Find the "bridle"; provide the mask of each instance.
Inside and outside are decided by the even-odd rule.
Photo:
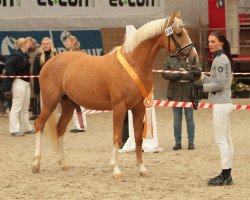
[[[194,46],[195,45],[191,42],[188,44],[182,47],[179,44],[176,40],[174,36],[174,32],[172,26],[167,25],[167,28],[165,30],[166,35],[168,38],[168,46],[169,52],[177,55],[178,57],[181,53],[183,55],[180,57],[184,57],[186,59],[188,58],[191,51]],[[171,38],[177,50],[175,53],[171,52],[170,45],[170,40]],[[186,53],[184,52],[188,49],[189,49],[188,53]]]
[[[181,56],[186,58],[186,59],[188,58],[191,51],[194,46],[194,44],[192,42],[182,47],[179,45],[174,36],[174,34],[170,34],[172,35],[168,36],[168,44],[169,52],[172,53],[170,47],[170,37],[174,43],[176,48],[177,48],[177,50],[174,54],[178,55],[177,56],[182,53],[183,55]],[[188,49],[189,49],[188,53],[186,55],[185,51]]]
[[[167,24],[167,28],[165,30],[166,35],[168,38],[168,44],[169,52],[176,55],[178,58],[182,57],[185,61],[187,64],[187,59],[189,56],[191,51],[194,46],[195,45],[191,42],[188,44],[182,47],[179,44],[176,40],[174,36],[174,32],[172,26],[168,26]],[[191,80],[190,89],[190,98],[194,109],[197,110],[199,104],[199,100],[201,99],[200,91],[194,87],[193,82],[195,81]],[[171,38],[177,50],[175,53],[171,52],[170,45]],[[188,48],[189,50],[186,54],[185,52]],[[191,70],[189,69],[185,69],[189,71]]]

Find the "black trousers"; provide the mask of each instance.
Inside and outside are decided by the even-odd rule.
[[[122,134],[122,142],[124,145],[129,137],[129,131],[128,116],[128,112],[126,112],[125,119],[124,120],[124,124]]]
[[[37,95],[33,98],[31,98],[30,104],[31,108],[31,111],[33,116],[37,116],[39,115],[41,111],[40,102],[40,97],[41,96]]]

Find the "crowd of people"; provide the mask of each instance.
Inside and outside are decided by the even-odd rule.
[[[9,113],[9,131],[11,136],[16,137],[22,137],[26,134],[30,134],[34,133],[34,129],[29,120],[35,120],[41,112],[39,78],[0,78],[0,99],[3,106],[7,113]],[[23,38],[19,38],[15,43],[15,52],[9,56],[6,60],[1,55],[0,60],[0,74],[8,76],[39,75],[40,72],[43,66],[50,58],[54,57],[57,53],[52,41],[49,37],[44,37],[39,45],[35,39],[31,37],[27,37]],[[76,133],[85,131],[85,128],[87,123],[86,116],[83,112],[84,108],[79,106],[80,111],[76,112],[81,112],[82,118],[84,121],[80,126],[76,115],[73,118],[74,126],[71,132]],[[75,51],[80,50],[80,43],[75,36],[68,36],[65,41],[65,46],[67,51]],[[32,114],[30,117],[30,110]]]
[[[218,31],[214,31],[210,33],[208,40],[209,48],[214,58],[209,77],[197,70],[187,74],[162,73],[163,77],[170,81],[167,94],[167,99],[174,101],[182,101],[191,102],[190,97],[189,90],[191,83],[197,89],[201,89],[209,93],[208,100],[213,104],[213,123],[215,134],[215,140],[219,147],[222,171],[219,175],[213,178],[209,179],[207,184],[210,186],[231,185],[233,181],[231,174],[233,163],[234,150],[230,130],[230,115],[233,109],[231,95],[232,72],[234,66],[230,49],[230,45],[224,34]],[[40,112],[40,88],[38,79],[22,78],[6,78],[0,80],[0,99],[6,110],[10,109],[9,116],[9,131],[12,136],[18,137],[35,132],[29,120],[35,120]],[[0,73],[7,75],[38,75],[46,62],[57,54],[57,52],[50,38],[46,37],[42,39],[41,46],[30,36],[25,38],[19,38],[16,42],[16,50],[6,61],[0,56]],[[174,131],[175,143],[173,150],[178,150],[182,149],[182,113],[184,109],[187,124],[188,146],[188,150],[194,150],[195,125],[193,114],[193,108],[177,108],[173,108],[174,120],[173,127]],[[77,104],[73,117],[74,127],[69,131],[74,133],[83,132],[87,125],[86,116],[84,113],[84,108]],[[169,56],[163,69],[172,70],[186,70],[188,67],[184,59],[179,55],[174,54]],[[75,36],[68,36],[65,42],[66,51],[80,51],[80,43]],[[33,113],[29,119],[29,111]]]

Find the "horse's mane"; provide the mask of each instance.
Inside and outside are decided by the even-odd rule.
[[[124,49],[126,53],[130,52],[142,42],[148,39],[156,36],[162,33],[165,28],[166,28],[166,24],[168,24],[168,22],[165,22],[169,19],[168,17],[166,18],[160,19],[149,22],[144,25],[138,29],[128,38],[126,40],[124,44]],[[183,23],[181,19],[175,18],[175,21],[173,25],[171,26],[175,27],[178,27],[183,26]]]

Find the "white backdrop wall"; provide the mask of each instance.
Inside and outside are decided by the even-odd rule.
[[[0,0],[0,30],[33,30],[56,29],[76,29],[99,28],[106,28],[123,27],[128,24],[132,24],[138,27],[150,21],[168,16],[174,11],[172,10],[180,9],[183,14],[184,22],[190,26],[199,26],[199,15],[201,18],[201,22],[206,25],[208,21],[208,15],[207,0]]]

